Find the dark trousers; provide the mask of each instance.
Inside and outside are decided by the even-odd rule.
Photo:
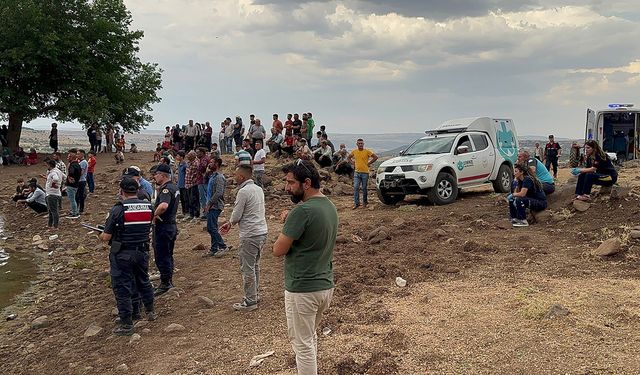
[[[557,177],[558,163],[558,158],[556,157],[547,157],[545,163],[547,170],[551,171],[551,167],[553,168],[553,172],[554,178]]]
[[[56,152],[58,151],[58,141],[56,140],[50,140],[49,145],[50,143],[50,147],[54,150],[52,151]]]
[[[172,278],[174,266],[173,255],[176,237],[177,235],[177,229],[175,224],[156,224],[153,234],[154,236],[154,252],[155,262],[160,274],[162,283],[168,284],[172,282]]]
[[[79,181],[79,185],[76,194],[75,199],[78,206],[79,213],[83,213],[85,204],[86,194],[86,188],[87,182],[85,181]]]
[[[335,167],[335,173],[341,175],[349,175],[349,176],[353,174],[354,170],[352,165],[348,163],[343,163]]]
[[[578,177],[575,191],[576,195],[590,194],[592,189],[593,185],[606,186],[612,186],[617,180],[617,176],[613,177],[609,175],[600,174],[596,173],[581,173]]]
[[[531,211],[536,212],[542,211],[547,208],[547,200],[539,200],[526,197],[514,197],[509,203],[510,217],[522,220],[526,220],[526,210],[528,207]]]
[[[153,310],[154,298],[153,286],[149,280],[148,271],[148,266],[149,256],[148,251],[122,249],[116,254],[110,253],[109,258],[112,287],[115,297],[119,317],[124,324],[132,324],[132,314],[139,314],[139,306],[141,300],[147,311]]]
[[[95,188],[94,175],[94,173],[92,172],[88,172],[87,175],[87,185],[90,193],[93,193]]]
[[[188,188],[188,214],[193,217],[200,217],[200,206],[199,197],[198,184]]]
[[[48,226],[56,228],[58,227],[59,219],[59,214],[62,197],[55,195],[46,195],[46,199],[48,211]]]
[[[183,215],[187,215],[189,214],[188,207],[188,190],[185,188],[179,188],[180,194],[180,201],[182,212]]]
[[[42,213],[47,212],[47,206],[43,204],[36,202],[27,202],[27,206],[32,209],[37,213]]]
[[[331,158],[327,156],[324,156],[317,154],[314,157],[315,161],[321,166],[319,167],[327,167],[332,165],[332,160]]]
[[[185,141],[184,150],[187,152],[191,150],[193,151],[195,138],[194,137],[186,136],[185,137]]]
[[[211,243],[210,252],[214,253],[221,249],[225,249],[227,247],[223,239],[218,230],[218,219],[222,211],[218,209],[213,209],[208,212],[207,217],[207,230],[210,235],[211,239]]]

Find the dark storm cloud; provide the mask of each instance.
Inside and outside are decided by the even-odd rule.
[[[521,0],[517,1],[505,0],[393,0],[348,0],[343,2],[357,9],[368,13],[385,14],[394,12],[401,15],[415,17],[421,17],[439,20],[469,16],[480,16],[499,9],[506,11],[515,11],[529,9],[539,5],[539,0]],[[329,3],[332,1],[309,1],[287,0],[257,0],[253,3],[275,5],[284,8],[294,8],[304,3]]]

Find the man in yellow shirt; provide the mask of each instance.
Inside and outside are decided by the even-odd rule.
[[[353,150],[349,155],[349,162],[354,164],[354,204],[353,209],[357,209],[360,205],[360,188],[362,185],[363,195],[363,207],[367,208],[368,202],[368,193],[367,191],[369,175],[369,166],[375,162],[378,158],[378,156],[370,150],[364,148],[364,143],[363,139],[358,139],[356,144],[358,149]]]

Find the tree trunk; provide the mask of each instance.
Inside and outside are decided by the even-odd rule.
[[[12,152],[16,150],[19,145],[21,134],[23,122],[23,115],[18,113],[9,113],[9,119],[8,134],[7,138],[8,146]]]

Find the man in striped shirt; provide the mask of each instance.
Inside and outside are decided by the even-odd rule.
[[[236,167],[243,165],[251,166],[252,164],[252,155],[249,151],[249,141],[244,139],[243,144],[243,148],[237,152],[236,151],[235,158],[235,163]]]

